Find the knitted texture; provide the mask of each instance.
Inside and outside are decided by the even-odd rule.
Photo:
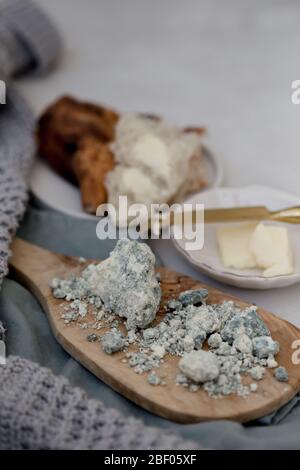
[[[0,366],[0,449],[14,450],[29,449],[117,449],[146,449],[150,450],[171,449],[197,449],[196,444],[179,438],[167,431],[144,426],[142,422],[133,418],[125,418],[118,412],[112,409],[106,409],[101,402],[87,399],[83,391],[77,388],[72,388],[66,379],[56,377],[47,369],[21,358],[10,356],[5,366]]]
[[[14,93],[13,101],[9,98],[4,110],[0,112],[0,222],[0,285],[7,272],[7,264],[11,239],[17,229],[20,219],[25,211],[27,199],[27,191],[25,177],[28,171],[32,156],[33,151],[32,134],[32,128],[33,122],[31,114],[21,97]]]
[[[29,169],[33,153],[33,134],[34,122],[32,114],[26,103],[8,82],[7,85],[7,104],[0,106],[0,287],[4,276],[7,274],[7,265],[11,240],[25,211],[27,199],[26,177]],[[10,77],[30,69],[43,70],[52,64],[60,49],[60,41],[57,32],[42,12],[29,1],[17,0],[0,1],[0,78],[7,82]]]

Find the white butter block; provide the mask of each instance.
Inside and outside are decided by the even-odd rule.
[[[277,226],[271,226],[260,223],[256,228],[251,237],[250,242],[250,249],[255,257],[257,266],[266,270],[262,273],[266,277],[270,277],[289,274],[293,273],[293,265],[292,252],[288,236],[288,232],[285,227]]]
[[[256,224],[242,224],[240,225],[225,225],[218,228],[217,232],[217,236],[222,262],[225,267],[230,267],[240,269],[252,268],[256,266],[256,259],[250,249],[250,240],[252,235],[256,228]]]

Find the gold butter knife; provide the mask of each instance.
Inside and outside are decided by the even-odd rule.
[[[204,209],[204,219],[205,223],[220,223],[237,222],[256,221],[269,220],[294,224],[300,224],[300,206],[296,207],[292,207],[276,211],[271,211],[263,206],[250,206],[246,207],[240,207],[216,209]],[[164,213],[159,216],[160,226],[165,227],[169,225],[177,225],[182,224],[182,213],[172,212],[168,214]],[[192,211],[185,211],[185,214],[189,214],[191,218],[190,219],[186,218],[185,220],[190,220],[194,225],[199,219],[199,215],[196,210]]]

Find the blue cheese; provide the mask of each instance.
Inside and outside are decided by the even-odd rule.
[[[220,326],[220,321],[217,315],[212,306],[202,305],[204,306],[198,307],[191,306],[188,310],[188,314],[186,322],[186,328],[192,330],[196,328],[203,330],[208,334],[215,332]]]
[[[251,369],[250,370],[250,376],[255,380],[260,380],[264,377],[265,373],[265,371],[264,367],[260,366],[256,366]]]
[[[192,337],[193,336],[186,335],[183,340],[183,347],[184,351],[188,353],[192,351],[193,350],[195,345],[194,346],[194,341]]]
[[[279,343],[273,340],[267,327],[254,306],[243,309],[231,301],[210,305],[206,304],[207,293],[206,289],[197,289],[184,292],[176,299],[169,301],[165,307],[165,314],[158,324],[154,323],[150,325],[159,307],[161,293],[159,283],[154,271],[154,257],[148,246],[122,239],[118,244],[109,259],[99,265],[89,265],[80,276],[64,280],[56,278],[52,282],[53,295],[69,302],[68,306],[64,303],[62,317],[66,323],[78,324],[80,328],[96,330],[103,328],[111,330],[101,337],[102,348],[109,355],[121,350],[127,354],[120,360],[138,374],[148,374],[149,385],[165,385],[154,371],[162,366],[169,367],[165,356],[170,355],[180,358],[179,367],[181,372],[176,379],[176,383],[192,392],[197,392],[200,387],[214,398],[235,394],[242,397],[246,397],[257,390],[256,384],[243,385],[242,376],[247,374],[255,380],[261,380],[264,376],[266,368],[274,368],[278,366],[274,356],[279,352]],[[282,381],[289,380],[286,371],[279,367],[274,374],[277,379]],[[121,316],[126,318],[128,331],[126,338],[120,331]],[[99,341],[99,336],[90,332],[86,337],[89,342]],[[128,351],[129,345],[133,345],[135,352]],[[210,351],[203,350],[208,346]]]
[[[234,339],[233,345],[237,350],[243,353],[246,353],[251,354],[253,349],[252,340],[245,334],[241,334]]]
[[[277,381],[284,382],[288,382],[289,378],[288,372],[287,372],[286,368],[281,366],[276,369],[274,375]]]
[[[162,381],[160,377],[158,375],[153,372],[151,372],[148,376],[148,378],[147,379],[149,384],[155,386],[160,385]]]
[[[219,347],[221,345],[222,341],[222,339],[219,333],[214,333],[209,337],[208,342],[209,347],[214,349]]]
[[[258,385],[256,383],[252,383],[251,382],[250,387],[251,392],[255,393],[258,389]]]
[[[114,331],[112,330],[104,335],[101,339],[101,342],[102,348],[105,353],[110,355],[123,349],[125,345],[125,340],[122,334],[118,331]]]
[[[219,365],[218,361],[213,353],[206,351],[201,350],[199,351],[193,351],[187,354],[180,360],[179,364],[179,368],[183,374],[190,379],[197,383],[203,383],[217,378],[219,374]]]
[[[155,274],[155,257],[151,250],[146,244],[127,240],[119,240],[110,257],[98,265],[91,265],[81,274],[89,286],[91,293],[101,298],[106,309],[118,315],[127,319],[127,329],[144,328],[148,326],[154,319],[159,308],[161,296],[161,289]]]
[[[180,310],[182,306],[182,303],[176,300],[172,299],[173,300],[168,301],[167,306],[168,309],[172,311],[176,310]]]
[[[270,336],[259,336],[261,337],[256,337],[252,339],[253,345],[253,354],[259,358],[261,359],[263,358],[267,358],[271,355],[273,356],[277,354],[279,351],[279,344],[278,342],[273,340]]]
[[[189,305],[200,305],[204,303],[207,300],[208,296],[208,290],[205,288],[201,288],[199,289],[191,290],[183,292],[179,295],[178,300],[184,308],[185,307]]]
[[[148,328],[144,330],[143,331],[143,336],[144,340],[149,342],[150,341],[156,338],[158,334],[158,331],[154,328]]]
[[[166,352],[164,347],[156,343],[155,343],[151,345],[151,350],[153,353],[153,355],[159,358],[163,358],[165,356]]]
[[[258,314],[256,307],[251,307],[242,312],[238,310],[235,315],[228,321],[220,333],[223,340],[228,342],[232,344],[236,338],[242,334],[245,334],[251,338],[259,336],[270,336],[270,332],[263,321]]]

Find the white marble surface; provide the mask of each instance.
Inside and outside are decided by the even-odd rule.
[[[137,110],[161,113],[178,124],[206,124],[213,147],[223,159],[225,168],[225,184],[232,186],[260,183],[289,191],[300,195],[299,175],[300,165],[300,106],[291,104],[291,81],[300,78],[300,2],[289,0],[204,0],[85,0],[36,0],[54,19],[63,32],[67,48],[58,68],[48,77],[22,80],[20,87],[32,104],[37,114],[48,103],[59,95],[68,93],[110,104],[121,110]],[[300,325],[300,285],[273,291],[247,291],[223,286],[223,289],[269,309]],[[174,249],[170,242],[160,241],[154,243],[168,266],[203,279]]]

